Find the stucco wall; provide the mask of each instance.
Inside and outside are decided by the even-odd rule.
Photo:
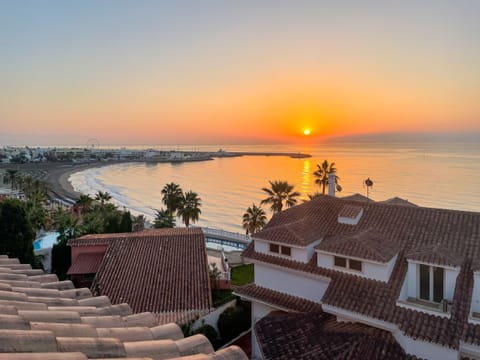
[[[298,261],[303,262],[308,262],[310,258],[308,257],[310,252],[310,256],[314,253],[312,249],[303,248],[291,247],[290,245],[291,251],[291,256],[282,255],[282,254],[273,253],[269,251],[269,242],[259,240],[255,239],[255,251],[257,252],[289,259]],[[284,245],[287,246],[289,245]]]
[[[471,312],[479,312],[480,314],[480,273],[476,272],[474,274],[474,286],[472,295]]]
[[[263,265],[255,264],[255,285],[262,286],[277,291],[304,298],[312,301],[319,302],[323,296],[328,286],[328,282],[320,279],[312,279],[300,274],[298,275],[276,269]]]
[[[333,268],[337,270],[371,279],[387,282],[389,279],[397,258],[396,256],[391,259],[388,263],[384,264],[373,263],[359,259],[362,261],[362,272],[355,271],[343,268],[338,267],[334,267],[334,255],[317,252],[317,265],[320,267],[328,268],[332,269]]]
[[[252,356],[252,360],[262,359],[260,349],[255,334],[254,328],[254,324],[259,320],[269,314],[270,312],[275,310],[275,309],[266,305],[256,302],[252,302]]]

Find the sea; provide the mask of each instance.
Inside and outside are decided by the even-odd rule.
[[[210,161],[178,163],[126,163],[88,169],[71,175],[69,179],[75,190],[92,195],[99,191],[106,191],[110,193],[116,206],[128,208],[134,215],[143,214],[152,222],[157,210],[163,208],[161,190],[166,183],[178,183],[185,192],[191,190],[197,192],[202,202],[200,219],[195,225],[216,228],[243,234],[242,216],[247,208],[253,204],[257,205],[267,196],[261,189],[269,186],[269,181],[285,180],[294,185],[300,196],[299,203],[308,199],[308,195],[321,190],[315,183],[313,173],[322,161],[334,162],[342,190],[337,196],[346,196],[358,193],[366,196],[365,179],[370,178],[374,183],[369,192],[370,199],[381,201],[394,197],[400,197],[421,206],[480,212],[480,144],[459,142],[411,143],[390,142],[358,143],[340,143],[289,145],[216,145],[208,146],[156,147],[164,150],[216,151],[220,149],[227,151],[256,152],[277,152],[308,153],[313,157],[301,159],[282,156],[246,156],[227,158],[216,158]],[[271,214],[268,206],[263,206],[270,218]],[[182,226],[181,220],[177,219],[177,226]]]

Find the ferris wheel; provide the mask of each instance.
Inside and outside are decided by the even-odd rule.
[[[91,138],[86,142],[86,146],[87,148],[92,150],[99,147],[100,145],[99,140],[95,138]]]

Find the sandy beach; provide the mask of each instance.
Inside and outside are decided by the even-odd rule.
[[[38,177],[48,182],[51,186],[50,197],[70,203],[74,202],[80,195],[80,193],[76,192],[68,180],[71,174],[91,168],[100,167],[130,162],[133,161],[110,161],[108,162],[95,162],[78,164],[66,163],[55,163],[51,162],[47,163],[28,163],[22,164],[4,163],[0,163],[0,172],[3,172],[7,169],[15,169],[21,172],[29,173],[32,177]]]

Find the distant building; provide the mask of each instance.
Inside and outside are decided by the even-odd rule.
[[[263,230],[253,236],[253,241],[244,253],[244,260],[255,263],[255,282],[236,290],[237,295],[252,302],[252,321],[254,325],[252,348],[254,359],[447,359],[480,358],[480,213],[424,208],[397,199],[384,203],[340,199],[333,196],[322,196],[316,199],[276,214]]]
[[[72,257],[72,264],[68,272],[72,281],[78,286],[88,286],[95,295],[107,295],[114,304],[128,302],[135,313],[147,311],[155,313],[161,323],[174,322],[181,323],[210,312],[212,306],[205,239],[201,228],[175,228],[173,229],[154,229],[134,233],[89,235],[70,241]]]

